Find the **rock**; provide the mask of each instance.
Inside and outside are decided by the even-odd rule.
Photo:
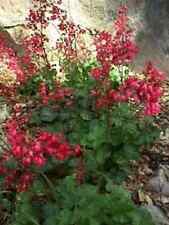
[[[147,187],[148,187],[149,190],[154,192],[161,193],[162,185],[161,181],[159,177],[153,177],[149,182]]]
[[[156,192],[161,193],[162,188],[165,182],[167,182],[167,180],[163,170],[161,169],[159,169],[156,173],[156,175],[150,179],[150,180],[147,187],[148,187],[149,190]]]
[[[169,1],[167,0],[148,0],[146,4],[145,13],[145,17],[147,24],[149,27],[149,31],[153,34],[153,38],[159,48],[167,55],[169,54],[169,32],[167,28],[169,25],[169,18],[168,20],[169,12]]]
[[[6,104],[4,103],[5,104],[1,104],[0,107],[0,124],[4,122],[9,116],[9,112]]]
[[[165,182],[162,188],[162,192],[161,190],[162,195],[167,196],[169,197],[169,182],[166,183]]]
[[[5,140],[6,139],[2,128],[2,124],[9,116],[9,110],[6,103],[3,101],[4,100],[0,98],[0,152],[3,151],[4,144]]]
[[[149,190],[160,194],[161,195],[163,195],[169,197],[169,169],[167,165],[160,165],[160,167],[157,173],[157,175],[150,179],[150,180],[147,186]]]
[[[162,169],[167,180],[169,181],[169,165],[161,165],[161,169]]]
[[[31,4],[31,0],[1,0],[0,3],[0,24],[4,26],[12,26],[18,24],[23,24],[24,21],[27,14],[29,8]]]
[[[131,24],[134,29],[138,46],[139,44],[140,53],[134,64],[138,70],[138,71],[142,71],[142,66],[146,60],[152,59],[155,63],[165,71],[169,73],[169,66],[168,62],[169,52],[169,33],[168,28],[169,22],[169,18],[168,14],[169,10],[169,0],[125,0],[129,8],[129,16],[131,20]],[[86,27],[95,28],[99,30],[103,30],[106,29],[113,32],[112,22],[114,13],[118,7],[121,1],[113,0],[63,0],[64,9],[66,9],[68,13],[68,17],[76,23]],[[32,0],[0,0],[0,25],[7,26],[11,26],[25,23],[25,18],[31,5]],[[54,24],[51,24],[48,33],[52,34],[50,38],[51,40],[53,37],[52,46],[54,42],[57,35]]]
[[[3,39],[4,40],[6,45],[14,50],[16,53],[20,51],[21,50],[21,46],[20,45],[16,43],[16,41],[8,31],[4,30],[2,31],[0,31],[0,35]]]
[[[163,202],[161,203],[166,205],[167,204],[169,204],[169,198],[164,196],[160,196],[158,199],[159,202]]]
[[[156,225],[169,225],[169,219],[167,217],[160,208],[152,204],[150,204],[144,207],[148,210],[152,217],[153,221],[155,224]]]

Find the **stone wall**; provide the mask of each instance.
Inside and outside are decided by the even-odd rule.
[[[158,65],[168,72],[169,72],[169,63],[168,59],[169,51],[169,0],[125,0],[129,7],[129,14],[131,22],[136,34],[136,39],[140,48],[141,53],[137,61],[137,65],[141,65],[145,59],[152,59],[158,63]],[[78,24],[88,27],[99,29],[106,29],[110,31],[112,30],[112,25],[113,17],[115,10],[122,1],[120,0],[63,0],[64,4],[64,9],[68,10],[68,15],[71,20]],[[9,26],[17,25],[24,23],[24,19],[27,14],[29,6],[31,5],[31,0],[0,0],[0,25]],[[48,30],[49,35],[53,42],[56,35],[55,28],[54,24],[51,24]]]
[[[12,26],[18,24],[22,24],[24,20],[26,15],[27,15],[28,9],[29,8],[31,4],[31,0],[0,0],[0,24],[6,26]]]

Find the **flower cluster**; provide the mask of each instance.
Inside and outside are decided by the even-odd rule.
[[[53,8],[53,3],[49,3],[49,1],[47,0],[33,0],[32,2],[32,6],[30,10],[29,9],[29,14],[27,20],[27,26],[29,29],[36,30],[38,31],[39,29],[46,28],[48,25],[48,21],[46,17],[47,11],[48,13],[48,8],[52,6]]]
[[[32,58],[30,52],[27,48],[28,48],[28,45],[24,45],[24,43],[21,44],[18,50],[15,51],[12,47],[8,47],[8,43],[5,41],[5,37],[1,33],[0,40],[0,58],[1,62],[3,62],[9,70],[13,72],[14,76],[16,76],[16,85],[18,82],[18,84],[26,82],[27,79],[35,74],[37,70],[36,64],[32,62]],[[19,53],[22,52],[22,54]]]
[[[97,59],[100,65],[99,67],[93,68],[91,69],[90,74],[93,78],[101,83],[102,90],[99,91],[98,89],[91,91],[91,95],[96,96],[96,108],[100,108],[109,107],[114,103],[121,102],[133,102],[137,104],[143,105],[144,109],[144,114],[149,115],[157,115],[160,111],[160,105],[159,103],[162,92],[161,83],[164,79],[164,74],[152,65],[152,63],[148,63],[144,72],[144,78],[136,76],[131,76],[121,84],[116,89],[112,89],[109,80],[109,76],[111,68],[115,65],[118,66],[128,64],[132,62],[138,51],[136,44],[132,41],[132,31],[128,25],[127,9],[124,5],[117,11],[117,18],[114,24],[115,26],[115,33],[114,37],[109,33],[104,31],[99,33],[95,38],[96,53]]]
[[[96,103],[96,107],[99,108],[109,107],[113,105],[111,104],[122,102],[133,102],[141,106],[142,104],[144,107],[144,114],[147,115],[151,116],[159,114],[160,110],[160,98],[163,93],[162,89],[161,84],[165,77],[163,73],[159,70],[153,66],[151,62],[149,62],[146,67],[145,71],[144,72],[144,76],[140,77],[136,76],[130,76],[120,85],[116,89],[108,88],[106,92],[107,93],[102,94],[102,92],[98,90],[92,90],[91,95],[96,97],[97,98]]]
[[[62,161],[67,159],[71,157],[79,157],[82,153],[80,145],[71,146],[65,138],[62,133],[54,134],[49,133],[44,131],[39,131],[35,137],[33,138],[27,133],[25,129],[20,127],[21,123],[11,118],[6,124],[6,131],[8,142],[10,146],[10,150],[2,156],[1,163],[0,171],[0,175],[4,175],[8,174],[10,175],[5,176],[5,186],[9,187],[19,179],[19,182],[17,181],[17,187],[18,191],[25,190],[30,184],[33,180],[33,175],[31,172],[31,166],[41,167],[45,166],[49,157]],[[13,158],[18,164],[18,169],[14,170],[10,170],[5,167],[5,163]],[[19,167],[23,168],[24,174],[23,172],[21,176],[19,173]],[[23,125],[27,121],[22,121]]]
[[[36,30],[36,34],[31,38],[30,42],[32,42],[32,46],[36,46],[35,47],[33,51],[36,53],[40,52],[42,57],[49,63],[47,59],[47,53],[45,52],[45,48],[44,46],[46,41],[48,41],[47,37],[44,34],[43,30],[46,29],[50,22],[50,21],[54,21],[57,32],[60,37],[56,43],[56,49],[57,49],[61,52],[63,56],[71,60],[73,60],[77,58],[76,40],[77,40],[79,36],[85,32],[86,31],[79,26],[68,20],[66,13],[63,10],[61,6],[62,2],[62,0],[48,3],[50,2],[46,0],[43,1],[33,0],[33,9],[30,10],[29,15],[27,19],[28,23],[27,22],[27,27],[32,30]]]
[[[17,57],[15,52],[14,49],[11,48],[7,46],[7,43],[6,43],[4,38],[3,35],[0,38],[0,58],[1,62],[4,62],[7,67],[8,68],[16,75],[17,79],[17,80],[22,82],[24,79],[24,74],[23,70],[19,64],[19,62],[18,57]]]
[[[3,184],[5,188],[19,192],[26,191],[28,188],[32,183],[34,178],[34,174],[30,171],[27,169],[22,170],[18,167],[14,169],[15,168],[12,168],[8,167],[8,163],[12,158],[11,153],[7,151],[6,150],[2,156],[1,154],[0,161],[0,165],[1,163],[0,170],[0,174],[1,178],[2,176],[4,177]]]
[[[26,47],[28,52],[29,50],[29,53],[34,54],[41,56],[44,54],[43,44],[45,41],[45,39],[46,37],[39,34],[35,34],[35,35],[30,36],[32,37],[27,37],[25,38],[23,44],[24,42],[24,50]]]
[[[101,68],[97,68],[91,71],[92,76],[97,79],[98,79],[105,76],[109,71],[111,67],[111,65],[124,65],[132,62],[136,55],[138,51],[138,49],[136,45],[132,39],[132,32],[128,25],[127,8],[124,6],[118,10],[117,15],[117,19],[115,22],[115,33],[114,37],[108,32],[103,31],[96,35],[95,40],[94,38],[94,43],[96,47],[96,53],[98,62],[100,63],[102,67]]]
[[[31,184],[32,184],[34,177],[33,173],[29,172],[31,171],[26,171],[21,174],[23,175],[20,175],[19,171],[15,170],[11,170],[13,171],[7,171],[9,172],[7,173],[11,175],[6,176],[4,182],[5,187],[10,189],[14,189],[15,191],[15,188],[17,192],[22,192],[26,191]]]
[[[48,105],[49,101],[59,101],[63,100],[65,101],[65,105],[68,105],[66,106],[73,104],[73,98],[72,93],[73,95],[73,89],[68,87],[62,87],[62,85],[60,83],[56,82],[55,89],[52,91],[49,90],[47,86],[44,82],[42,82],[39,87],[39,96],[41,97],[42,103],[46,105],[47,103]],[[67,101],[66,99],[67,96]]]
[[[6,125],[7,137],[9,145],[10,143],[11,148],[11,152],[14,157],[25,167],[29,167],[33,164],[36,166],[40,167],[45,165],[47,160],[47,156],[51,156],[58,160],[64,160],[74,155],[74,156],[80,154],[80,149],[78,150],[76,149],[80,148],[76,146],[72,148],[68,142],[64,138],[63,134],[51,134],[47,132],[42,132],[44,131],[39,132],[34,139],[28,134],[27,134],[25,130],[20,128],[17,121],[11,120]]]
[[[85,31],[85,30],[76,25],[71,22],[63,20],[60,24],[59,28],[60,30],[60,34],[64,42],[62,41],[58,41],[58,43],[56,43],[56,48],[58,48],[62,53],[65,58],[70,60],[72,61],[76,59],[77,59],[78,55],[77,46],[77,41],[80,35],[84,33]]]

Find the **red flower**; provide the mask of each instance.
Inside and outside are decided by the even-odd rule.
[[[146,76],[147,74],[147,78],[152,82],[160,82],[165,80],[165,74],[155,67],[153,66],[152,62],[148,62],[146,66],[145,70],[144,72]]]
[[[68,158],[71,154],[71,149],[68,143],[62,143],[64,144],[60,144],[58,148],[56,150],[55,155],[56,159],[60,160],[64,160]]]
[[[93,78],[97,80],[100,80],[101,79],[103,75],[102,68],[93,68],[90,72]]]

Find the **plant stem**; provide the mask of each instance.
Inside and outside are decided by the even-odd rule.
[[[40,32],[41,42],[43,50],[44,56],[43,54],[43,58],[48,68],[49,67],[50,69],[50,65],[47,54],[44,44],[43,37],[44,36],[43,32],[43,28],[42,19],[44,16],[45,15],[41,13],[43,13],[42,8],[42,3],[41,5],[42,1],[40,0],[40,5],[41,17]]]
[[[46,182],[52,191],[54,193],[55,193],[53,184],[52,183],[46,175],[42,172],[40,172],[40,174]]]

